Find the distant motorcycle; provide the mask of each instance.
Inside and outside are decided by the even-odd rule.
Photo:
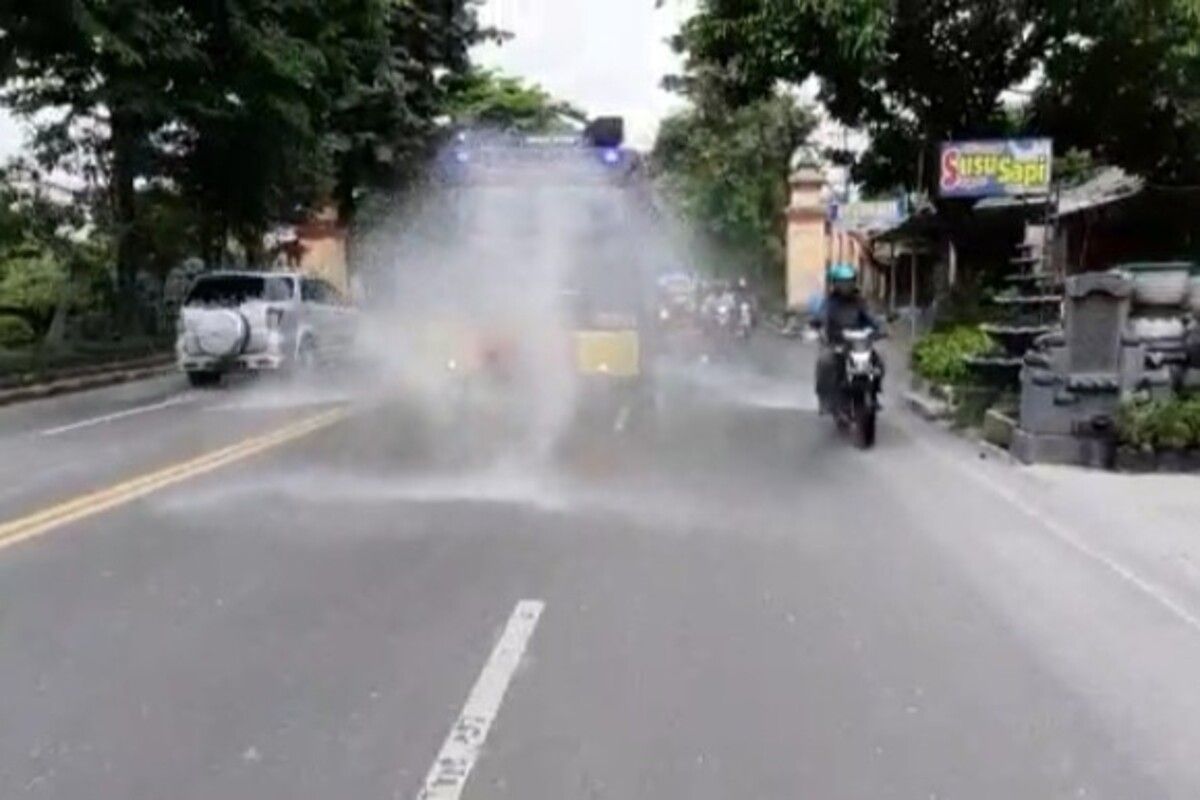
[[[656,317],[660,328],[675,330],[685,329],[693,325],[696,314],[694,304],[685,298],[666,298],[659,301]]]
[[[716,329],[721,332],[727,331],[731,329],[734,319],[735,308],[733,298],[726,296],[722,296],[715,301],[714,314],[714,320]]]
[[[851,432],[858,448],[868,449],[874,446],[876,438],[876,423],[883,378],[883,364],[875,348],[875,342],[883,336],[875,330],[844,330],[842,343],[835,347],[843,366],[843,373],[834,416],[840,430]]]
[[[658,286],[657,321],[660,328],[674,330],[686,329],[695,324],[697,316],[697,302],[695,281],[685,274],[670,274],[660,278]]]

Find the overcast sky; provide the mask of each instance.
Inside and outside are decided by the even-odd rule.
[[[485,22],[513,33],[516,38],[500,47],[483,47],[475,55],[479,62],[537,82],[553,94],[580,106],[593,115],[612,114],[625,116],[631,144],[649,147],[659,119],[679,102],[658,88],[662,76],[675,70],[677,63],[664,39],[676,30],[692,5],[692,0],[666,0],[662,9],[656,9],[652,0],[486,0],[482,13]],[[0,160],[18,153],[23,137],[20,126],[0,109]]]
[[[675,32],[693,4],[692,0],[668,0],[657,10],[653,0],[486,0],[483,12],[484,21],[515,34],[515,39],[503,45],[483,47],[476,55],[479,62],[537,82],[553,94],[578,105],[594,116],[608,114],[626,117],[630,142],[640,146],[650,146],[659,119],[680,101],[658,88],[662,77],[678,68],[677,61],[664,39]]]

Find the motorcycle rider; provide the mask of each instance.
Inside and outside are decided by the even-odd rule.
[[[704,327],[709,328],[712,326],[712,322],[716,315],[716,309],[718,298],[718,292],[714,281],[709,280],[705,282],[702,292],[702,298],[699,307],[699,313],[701,322]]]
[[[858,291],[857,278],[857,269],[850,263],[836,263],[827,272],[827,293],[812,323],[822,332],[822,349],[816,364],[816,384],[820,413],[830,413],[836,406],[836,395],[839,388],[842,362],[836,346],[843,342],[843,331],[868,328],[878,332],[883,328],[868,308],[865,300]]]
[[[748,280],[744,275],[737,279],[734,289],[734,295],[737,308],[741,309],[742,305],[746,304],[750,313],[751,320],[753,326],[753,321],[757,316],[757,298],[751,289]]]

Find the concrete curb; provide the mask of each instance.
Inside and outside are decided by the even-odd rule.
[[[974,446],[980,459],[999,462],[1012,466],[1026,466],[1008,450],[984,439],[978,431],[960,430],[953,427],[949,405],[916,391],[909,391],[905,397],[906,404],[913,414],[924,422],[949,435],[968,446]],[[943,408],[946,413],[942,416],[936,416]]]
[[[6,389],[0,391],[0,406],[40,399],[156,377],[174,372],[176,368],[173,357],[168,356],[151,360],[145,359],[135,362],[130,362],[102,371],[97,371]]]
[[[1020,467],[1029,466],[1022,462],[1010,451],[984,439],[976,437],[971,439],[979,448],[980,458],[991,459],[1008,464],[1012,466]]]
[[[948,419],[951,415],[951,408],[948,403],[933,398],[911,389],[904,394],[904,400],[909,409],[924,419],[930,421],[938,421]]]

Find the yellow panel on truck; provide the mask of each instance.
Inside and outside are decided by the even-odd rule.
[[[576,362],[576,368],[582,375],[602,375],[616,377],[637,377],[641,371],[641,349],[638,331],[634,330],[575,330],[574,335]]]

